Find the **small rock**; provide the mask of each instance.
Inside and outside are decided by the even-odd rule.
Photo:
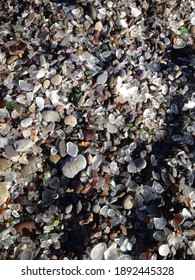
[[[45,101],[43,97],[36,97],[35,99],[37,106],[41,109],[39,110],[43,110],[44,109],[44,105]]]
[[[7,64],[10,65],[11,64],[18,59],[18,56],[14,55],[10,57],[7,59]]]
[[[41,67],[45,67],[46,65],[46,60],[44,55],[40,55],[39,60],[40,65]]]
[[[131,6],[131,10],[132,16],[137,17],[142,14],[141,13],[141,12],[138,8],[132,7]]]
[[[160,255],[165,257],[168,256],[169,252],[170,254],[170,250],[168,244],[164,244],[160,246],[158,250],[159,250],[159,253]]]
[[[7,109],[5,108],[0,108],[0,118],[10,118],[10,115]]]
[[[117,260],[118,258],[117,252],[116,249],[117,246],[116,243],[114,243],[104,252],[104,256],[105,260]]]
[[[19,223],[15,225],[15,228],[16,232],[22,235],[27,236],[31,236],[29,237],[33,236],[36,230],[36,224],[34,220],[29,220],[31,221],[25,221],[19,222]]]
[[[128,172],[131,173],[137,173],[137,169],[134,163],[132,162],[130,162],[127,167]]]
[[[59,113],[55,111],[46,110],[42,112],[42,116],[44,121],[49,122],[60,122],[61,119]]]
[[[35,173],[35,171],[36,173],[38,169],[37,164],[39,161],[40,160],[36,157],[32,158],[31,158],[27,161],[29,161],[29,163],[23,166],[22,171],[22,176],[28,176]]]
[[[73,178],[81,171],[86,168],[87,162],[84,156],[80,154],[75,157],[71,157],[69,160],[65,161],[65,162],[62,168],[62,171],[65,177],[66,176],[68,178]]]
[[[66,147],[64,139],[63,141],[62,139],[59,143],[59,152],[61,156],[61,157],[65,157],[67,153],[66,152]]]
[[[21,260],[32,260],[33,258],[33,254],[31,250],[27,249],[23,251],[21,255]]]
[[[65,212],[66,214],[70,214],[73,208],[73,205],[71,204],[69,205],[65,208]]]
[[[108,123],[107,127],[107,131],[111,134],[115,134],[118,130],[117,126],[114,124]]]
[[[61,158],[60,155],[56,154],[54,155],[50,155],[49,159],[52,163],[56,164]]]
[[[42,194],[42,205],[43,207],[47,207],[53,203],[54,201],[54,197],[55,193],[51,190],[47,189],[43,191]]]
[[[102,243],[97,244],[92,250],[90,255],[92,260],[102,260],[105,252],[107,248],[107,247],[106,243],[102,242]]]
[[[64,120],[65,125],[70,125],[68,126],[75,127],[77,124],[77,119],[72,115],[68,115],[70,116],[66,116]]]
[[[154,218],[154,222],[155,228],[160,230],[163,229],[165,228],[163,227],[165,227],[167,223],[166,219],[162,218]]]
[[[97,77],[97,84],[101,84],[99,85],[105,84],[108,78],[108,74],[107,71],[105,71]]]
[[[95,204],[94,206],[93,204],[92,211],[97,214],[100,212],[100,205],[99,204]]]
[[[23,152],[31,148],[34,144],[31,140],[27,139],[20,139],[22,140],[18,140],[17,143],[16,151],[21,152]]]
[[[23,80],[19,80],[19,86],[22,90],[27,91],[33,91],[34,87],[32,84],[28,83],[27,82]]]
[[[108,209],[109,209],[107,205],[105,205],[100,209],[100,213],[99,211],[100,215],[101,215],[105,217],[107,217]]]
[[[103,26],[101,22],[102,21],[97,21],[99,22],[96,22],[95,26],[95,30],[101,32],[103,28]]]
[[[7,137],[0,137],[0,148],[4,148],[8,143],[8,141]]]
[[[93,157],[92,166],[92,170],[97,170],[100,165],[102,162],[102,156],[100,155],[96,155]]]
[[[76,157],[78,153],[78,149],[77,145],[76,145],[71,142],[69,142],[66,144],[67,154],[73,157]]]
[[[54,76],[51,78],[51,81],[52,85],[56,86],[60,84],[61,84],[62,80],[62,76],[58,74]]]
[[[14,150],[13,146],[9,145],[7,145],[7,147],[6,145],[4,149],[6,154],[6,155],[11,158],[14,157],[18,156],[18,153]]]
[[[122,205],[125,210],[130,210],[133,206],[133,200],[132,196],[128,195],[126,195],[123,200]]]
[[[32,118],[26,118],[21,121],[21,125],[24,129],[25,128],[29,127],[32,123],[33,122]]]
[[[138,172],[139,172],[146,167],[147,163],[144,159],[140,158],[135,159],[135,162],[134,163],[136,167]]]
[[[0,158],[0,175],[1,175],[7,170],[10,165],[10,161],[8,159],[4,158]]]
[[[44,90],[45,89],[47,89],[50,85],[50,81],[49,80],[45,80],[43,83]]]
[[[0,206],[1,206],[6,202],[10,195],[5,182],[0,182]]]

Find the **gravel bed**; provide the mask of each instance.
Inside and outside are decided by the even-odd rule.
[[[0,0],[0,184],[0,259],[19,260],[64,260],[102,260],[195,259],[195,144],[195,2],[190,0],[153,0],[149,1],[119,0],[64,1],[46,0]]]

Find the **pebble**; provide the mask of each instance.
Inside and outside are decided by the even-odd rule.
[[[4,149],[7,156],[11,158],[13,157],[17,157],[18,155],[17,151],[14,149],[12,145],[6,145]]]
[[[10,57],[7,59],[7,64],[9,65],[16,61],[18,58],[18,56],[14,55]]]
[[[92,260],[103,260],[104,254],[107,248],[107,247],[106,243],[102,242],[98,244],[94,247],[93,248],[91,252],[90,256]]]
[[[0,175],[1,175],[8,169],[10,165],[10,161],[8,159],[4,158],[1,157],[0,160]]]
[[[4,148],[7,144],[8,146],[8,139],[5,137],[0,137],[0,148]]]
[[[19,152],[23,152],[31,148],[33,145],[34,144],[31,140],[27,139],[22,139],[17,141],[16,151]]]
[[[29,127],[32,123],[33,122],[32,118],[26,118],[21,121],[21,125],[24,129],[25,128]]]
[[[161,230],[165,228],[163,227],[165,227],[167,223],[166,219],[162,218],[154,218],[154,222],[155,228]]]
[[[62,76],[58,74],[54,76],[53,76],[50,81],[51,81],[51,84],[55,86],[57,86],[62,83]]]
[[[66,116],[64,120],[65,125],[70,125],[68,126],[75,127],[77,124],[77,118],[76,120],[75,116],[71,115],[67,116]]]
[[[108,123],[107,127],[107,131],[112,134],[113,134],[117,133],[118,129],[116,125],[114,124]]]
[[[101,32],[103,28],[103,26],[101,22],[102,21],[97,21],[99,22],[96,22],[95,26],[95,30]]]
[[[10,195],[9,191],[8,190],[6,185],[8,185],[4,182],[0,182],[0,206],[1,206],[6,202]],[[0,169],[1,171],[1,167],[0,165]],[[1,162],[1,158],[0,160]]]
[[[49,159],[52,163],[57,164],[61,158],[60,155],[56,154],[55,155],[51,155],[50,154]]]
[[[33,252],[31,250],[27,249],[23,251],[21,255],[21,260],[32,260],[33,258]]]
[[[92,170],[97,170],[101,164],[102,162],[102,156],[100,155],[96,155],[93,157],[92,164]]]
[[[27,91],[33,91],[34,87],[33,85],[23,80],[19,80],[19,86],[22,90]]]
[[[55,111],[46,110],[42,112],[42,116],[44,121],[49,122],[60,122],[61,120],[59,113]]]
[[[160,255],[164,257],[167,257],[170,252],[170,250],[168,244],[163,244],[162,246],[161,244],[158,250]]]
[[[78,153],[78,149],[77,145],[76,145],[71,142],[69,142],[66,144],[66,148],[67,154],[73,157],[76,157]]]
[[[53,203],[54,201],[54,197],[55,193],[51,190],[47,189],[43,191],[42,194],[42,202],[41,202],[43,207],[47,207]]]
[[[46,59],[44,55],[40,55],[39,60],[40,65],[41,67],[45,67],[46,65]]]
[[[44,90],[45,89],[47,89],[50,85],[50,81],[49,80],[45,80],[43,83]]]
[[[59,143],[59,152],[61,156],[61,157],[65,157],[66,155],[66,147],[64,139],[63,141],[62,139]]]
[[[126,195],[123,200],[122,203],[123,208],[126,210],[130,210],[133,206],[133,199],[131,195]]]
[[[107,260],[117,260],[118,258],[117,252],[116,249],[117,246],[116,243],[112,243],[112,244],[104,253],[104,259]]]
[[[36,103],[40,110],[43,110],[44,108],[45,101],[43,97],[39,97],[39,96],[35,98]]]
[[[127,167],[127,171],[130,173],[137,173],[137,169],[135,165],[135,163],[131,162],[130,162]]]
[[[139,172],[146,167],[147,163],[143,158],[139,158],[135,159],[134,163],[136,167],[137,171],[138,172]]]
[[[72,157],[68,159],[70,160],[66,160],[62,167],[62,171],[65,177],[69,178],[73,178],[81,171],[86,168],[87,162],[84,156],[80,154],[75,157]]]
[[[97,77],[97,84],[102,85],[106,83],[108,78],[108,73],[109,72],[105,71]]]

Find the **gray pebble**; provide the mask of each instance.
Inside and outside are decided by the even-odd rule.
[[[23,80],[19,80],[19,86],[22,90],[27,91],[33,91],[34,87],[32,84],[28,83],[27,82]]]
[[[25,128],[29,127],[32,123],[33,122],[32,118],[26,118],[21,121],[21,125],[24,129]]]
[[[46,110],[42,112],[42,116],[44,121],[49,122],[60,122],[61,119],[59,113],[55,111]]]
[[[71,157],[69,160],[65,161],[64,165],[62,167],[62,171],[65,177],[69,178],[73,178],[81,171],[86,168],[87,162],[84,156],[80,154],[75,157]]]
[[[58,74],[54,76],[51,78],[51,84],[55,86],[59,85],[60,83],[61,85],[62,80],[62,76]]]
[[[108,74],[107,71],[105,71],[97,77],[97,84],[101,84],[99,85],[105,84],[108,78]]]
[[[73,144],[72,142],[68,142],[66,145],[67,150],[67,154],[73,157],[76,157],[78,153],[78,149],[77,145]]]

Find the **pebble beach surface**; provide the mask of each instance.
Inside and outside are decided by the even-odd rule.
[[[65,1],[45,0],[0,0],[0,259],[11,260],[77,260],[126,260],[195,259],[195,183],[195,71],[195,2],[190,0],[154,0],[150,1],[118,0]]]

